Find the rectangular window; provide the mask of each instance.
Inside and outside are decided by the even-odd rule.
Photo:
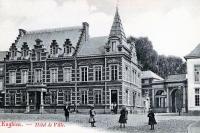
[[[37,61],[40,61],[41,59],[41,54],[42,53],[38,52],[36,54]]]
[[[126,90],[126,104],[129,105],[129,90]]]
[[[135,71],[136,70],[132,69],[132,83],[135,83]]]
[[[15,97],[15,93],[10,93],[10,103],[11,105],[15,105],[16,102]]]
[[[57,91],[52,91],[51,94],[51,103],[55,105],[57,104]]]
[[[101,90],[94,90],[94,96],[95,104],[101,104],[102,97],[101,92]]]
[[[41,83],[42,81],[42,70],[40,69],[35,69],[34,74],[34,82],[37,83]]]
[[[63,81],[66,82],[70,82],[71,80],[72,71],[70,67],[65,67],[67,68],[63,68]]]
[[[195,65],[194,68],[194,76],[195,82],[198,82],[199,84],[200,80],[200,65]]]
[[[9,83],[16,83],[16,71],[9,71]]]
[[[21,70],[21,83],[27,83],[28,81],[28,70]]]
[[[27,92],[23,91],[21,93],[21,103],[24,104],[26,103],[26,93]]]
[[[136,94],[137,93],[133,92],[133,107],[135,107],[136,103]]]
[[[195,88],[195,106],[200,106],[200,88]]]
[[[52,83],[58,82],[58,69],[56,68],[51,68],[50,71],[50,79]]]
[[[71,91],[64,91],[64,99],[65,103],[71,103]]]
[[[95,81],[101,81],[102,77],[102,66],[94,66],[94,77]]]
[[[88,102],[88,94],[87,90],[83,90],[82,92],[81,90],[81,103],[83,104],[87,104]]]
[[[0,67],[0,75],[3,75],[3,69],[4,71],[3,67]]]
[[[80,67],[81,79],[81,81],[88,81],[88,67]]]
[[[118,66],[116,65],[111,65],[110,67],[111,71],[110,69],[111,73],[110,71],[111,75],[111,80],[117,80],[118,78]]]
[[[0,79],[0,91],[3,90],[3,79]]]
[[[112,44],[112,51],[116,51],[116,41],[113,41]]]

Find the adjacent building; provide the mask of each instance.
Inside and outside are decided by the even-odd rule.
[[[153,103],[152,91],[153,93],[152,83],[155,81],[160,81],[165,80],[153,72],[149,70],[150,71],[142,71],[142,75],[141,79],[142,85],[142,96],[146,98],[146,102],[145,106],[146,104],[146,109],[148,109],[152,107],[152,101]]]
[[[149,97],[150,107],[154,109],[156,113],[157,112],[177,112],[178,109],[181,109],[182,112],[187,112],[187,79],[186,74],[169,75],[166,79],[164,79],[154,73],[150,71],[144,71],[142,75],[142,94]]]
[[[19,30],[19,34],[14,43],[10,47],[9,52],[5,60],[5,112],[27,112],[37,111],[41,113],[45,112],[52,112],[61,110],[66,103],[76,106],[79,111],[83,111],[91,105],[95,105],[96,111],[109,112],[112,104],[116,103],[120,109],[122,105],[126,105],[131,110],[141,109],[143,106],[141,90],[141,71],[137,59],[135,47],[134,43],[127,43],[126,37],[122,25],[118,10],[117,8],[109,36],[97,37],[89,37],[89,23],[83,22],[82,26],[32,31],[28,31],[21,29]]]
[[[187,55],[185,57],[187,64],[188,82],[188,109],[189,113],[200,113],[200,43],[196,48]]]

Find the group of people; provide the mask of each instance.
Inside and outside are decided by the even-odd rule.
[[[125,124],[127,123],[128,115],[128,111],[125,106],[123,106],[120,112],[119,122],[120,124],[120,129],[123,125],[123,128],[125,128]],[[147,116],[148,118],[149,116],[149,122],[147,123],[151,126],[151,130],[154,130],[154,125],[157,124],[156,120],[155,119],[155,115],[152,109],[151,108]]]
[[[121,127],[125,128],[125,124],[127,123],[128,117],[128,109],[127,111],[126,106],[123,106],[120,112],[120,114],[119,121],[118,121],[120,124],[120,128],[123,128]],[[149,125],[152,127],[149,129],[154,130],[154,125],[158,123],[156,122],[155,118],[155,115],[152,109],[150,109],[148,114],[147,116],[149,119],[148,125]],[[89,122],[91,125],[91,127],[95,127],[95,121],[96,123],[95,117],[96,113],[94,109],[94,106],[91,106],[91,108],[89,112]],[[69,120],[70,106],[67,105],[65,106],[64,107],[65,116],[67,123]],[[116,113],[118,112],[113,112]]]

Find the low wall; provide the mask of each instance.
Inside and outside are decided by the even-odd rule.
[[[9,106],[8,108],[8,106],[4,108],[4,113],[24,113],[26,111],[26,107],[24,106],[14,106],[16,107]]]
[[[188,110],[188,111],[187,115],[198,116],[200,115],[200,110]]]
[[[167,113],[167,108],[153,108],[154,112],[157,113]]]

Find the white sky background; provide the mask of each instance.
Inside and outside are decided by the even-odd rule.
[[[183,57],[196,47],[199,42],[200,44],[200,0],[119,0],[119,13],[121,17],[126,36],[134,35],[135,37],[146,36],[152,41],[154,48],[159,54],[172,55]],[[14,41],[18,34],[18,29],[22,28],[28,31],[31,30],[61,27],[75,26],[80,25],[85,21],[89,23],[90,27],[90,36],[108,36],[113,20],[116,4],[116,0],[0,0],[0,50],[8,50],[10,46]]]

